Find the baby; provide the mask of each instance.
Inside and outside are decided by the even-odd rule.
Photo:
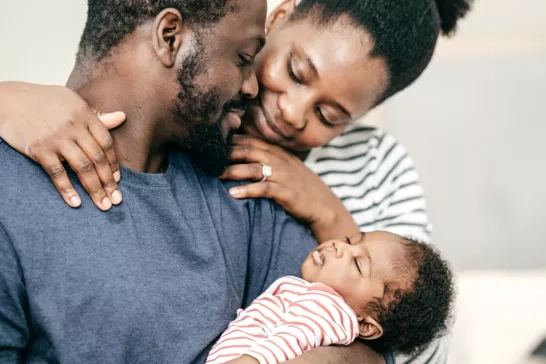
[[[238,315],[211,350],[207,360],[208,364],[226,363],[231,360],[235,363],[278,363],[290,360],[315,347],[326,345],[348,345],[358,338],[366,340],[379,351],[410,353],[423,348],[436,338],[444,334],[448,324],[454,293],[452,274],[447,264],[432,246],[385,232],[365,232],[355,239],[326,241],[309,254],[301,269],[302,279],[294,277],[284,277],[277,280],[245,310],[239,310]]]

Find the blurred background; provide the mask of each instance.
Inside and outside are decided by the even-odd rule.
[[[427,197],[434,240],[451,262],[457,272],[459,289],[458,318],[452,335],[451,356],[452,363],[526,363],[525,356],[546,333],[546,143],[543,139],[546,135],[546,0],[476,0],[473,10],[453,38],[440,40],[433,60],[423,75],[409,88],[364,118],[361,122],[379,126],[386,129],[405,145],[416,163]],[[64,84],[71,69],[86,14],[86,0],[29,0],[22,2],[3,2],[0,6],[0,80],[18,80],[50,84]],[[279,0],[269,0],[270,6]]]

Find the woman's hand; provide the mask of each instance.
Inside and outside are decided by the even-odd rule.
[[[15,149],[31,158],[42,166],[51,178],[55,186],[67,204],[75,208],[81,204],[81,200],[73,186],[62,164],[62,160],[66,161],[75,172],[96,205],[102,210],[108,210],[112,205],[121,203],[121,194],[117,185],[120,178],[119,165],[114,151],[112,138],[108,130],[121,124],[125,119],[125,114],[121,112],[103,114],[93,109],[78,95],[68,88],[59,86],[46,86],[16,82],[0,82],[0,137]]]
[[[359,234],[359,228],[341,202],[324,182],[299,159],[281,148],[267,143],[259,139],[245,135],[234,135],[233,140],[232,162],[237,163],[230,166],[221,177],[222,179],[243,180],[253,180],[258,182],[231,188],[230,193],[235,199],[264,197],[274,200],[293,216],[309,226],[312,230],[317,240],[321,241],[348,236],[353,236]],[[266,180],[262,181],[262,163],[271,167],[273,173]]]

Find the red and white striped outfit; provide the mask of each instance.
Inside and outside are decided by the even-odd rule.
[[[245,354],[253,357],[263,364],[280,363],[292,359],[313,348],[328,345],[349,345],[358,337],[359,331],[356,315],[339,294],[329,287],[320,283],[311,283],[295,277],[287,276],[277,280],[245,310],[239,309],[237,318],[232,322],[209,353],[206,364],[215,364],[224,363]]]

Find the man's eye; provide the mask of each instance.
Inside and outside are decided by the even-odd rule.
[[[239,67],[247,67],[252,66],[253,62],[253,60],[251,57],[243,55],[239,55],[239,59],[238,64]]]

